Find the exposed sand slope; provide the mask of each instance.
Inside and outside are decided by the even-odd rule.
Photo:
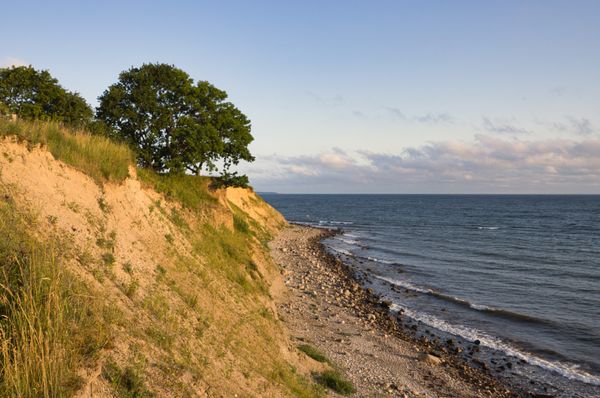
[[[279,270],[269,257],[263,238],[285,224],[285,220],[250,190],[234,189],[214,193],[218,200],[197,211],[186,209],[141,184],[132,166],[129,177],[121,184],[97,185],[90,177],[56,160],[45,149],[33,148],[5,139],[0,142],[0,183],[21,207],[37,213],[39,237],[57,242],[70,272],[82,280],[111,307],[112,316],[105,320],[111,324],[113,336],[110,344],[82,365],[80,397],[109,397],[115,395],[115,388],[103,373],[107,363],[114,363],[122,369],[131,368],[140,374],[146,388],[161,397],[178,397],[291,396],[298,391],[311,391],[306,375],[321,367],[297,351],[278,320],[270,294],[281,290],[283,285]],[[250,227],[245,233],[237,232],[234,227],[234,214]]]

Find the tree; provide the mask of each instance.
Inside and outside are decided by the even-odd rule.
[[[138,68],[132,68],[120,74],[118,83],[111,85],[99,98],[100,103],[95,116],[112,130],[111,136],[131,144],[138,153],[138,162],[159,172],[190,172],[199,175],[202,170],[215,171],[222,165],[222,173],[227,175],[230,167],[238,164],[241,160],[250,161],[254,160],[247,147],[252,141],[250,122],[245,115],[227,100],[227,93],[204,81],[195,83],[186,72],[168,64],[145,64]]]
[[[0,101],[7,109],[8,113],[14,113],[25,119],[38,119],[59,121],[77,127],[83,127],[92,121],[93,110],[79,94],[70,92],[61,87],[56,79],[52,77],[48,71],[38,71],[30,66],[13,67],[7,68],[0,68]]]

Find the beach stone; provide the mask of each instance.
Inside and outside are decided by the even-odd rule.
[[[421,353],[419,356],[419,360],[420,360],[431,365],[437,366],[441,364],[442,363],[442,359],[436,356],[426,353]]]

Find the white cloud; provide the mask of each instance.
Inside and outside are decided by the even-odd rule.
[[[488,117],[483,117],[483,128],[488,131],[493,133],[504,134],[510,134],[514,135],[521,134],[528,134],[532,132],[528,130],[517,126],[506,120],[493,120]]]
[[[407,115],[398,108],[388,106],[384,106],[385,111],[389,114],[395,118],[406,121],[427,124],[450,123],[454,123],[454,118],[447,113],[428,113],[420,115]]]
[[[539,193],[600,193],[600,139],[571,140],[567,139],[525,140],[480,134],[475,136],[472,142],[454,141],[433,142],[419,147],[409,147],[398,153],[383,153],[360,150],[349,153],[337,148],[327,152],[313,155],[290,157],[280,156],[258,157],[257,165],[250,166],[248,170],[252,181],[258,189],[294,192],[420,192]],[[254,172],[261,162],[269,162],[268,172]]]

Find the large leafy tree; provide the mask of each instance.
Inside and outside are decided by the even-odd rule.
[[[248,149],[248,144],[254,139],[250,133],[250,122],[245,115],[227,100],[227,93],[204,81],[195,83],[186,72],[167,64],[146,64],[122,72],[117,83],[110,86],[99,98],[100,103],[96,113],[97,119],[108,126],[113,137],[126,141],[136,149],[139,163],[160,172],[191,172],[198,175],[202,170],[215,171],[222,165],[224,175],[230,175],[228,169],[242,160],[249,161],[254,160]]]
[[[90,123],[93,117],[93,110],[79,94],[68,91],[61,87],[56,79],[52,77],[48,71],[43,70],[39,71],[30,66],[19,66],[21,67],[0,68],[0,101],[3,105],[5,113],[13,113],[24,119],[35,119],[54,120],[79,127],[86,126]]]

